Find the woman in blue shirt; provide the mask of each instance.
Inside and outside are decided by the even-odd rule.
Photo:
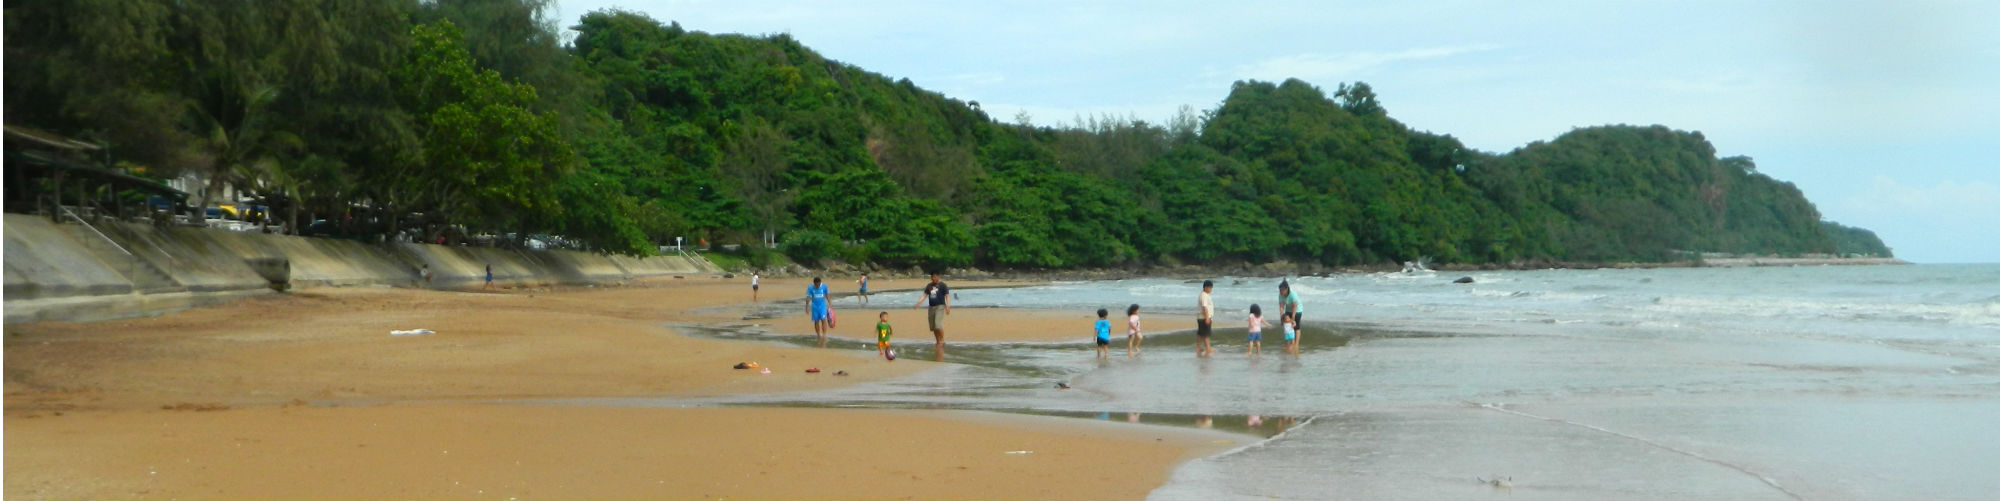
[[[812,284],[807,289],[806,294],[809,299],[809,308],[813,325],[820,347],[826,347],[826,334],[832,327],[832,319],[827,296],[828,292],[827,288],[820,277],[814,277]]]

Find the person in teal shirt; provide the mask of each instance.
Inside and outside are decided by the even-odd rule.
[[[1095,336],[1097,354],[1098,358],[1103,359],[1108,358],[1108,347],[1110,340],[1110,336],[1111,325],[1108,320],[1108,310],[1100,308],[1097,312],[1099,318],[1095,324]]]

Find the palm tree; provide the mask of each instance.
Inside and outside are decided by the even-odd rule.
[[[222,86],[214,99],[196,100],[191,104],[186,120],[189,128],[200,138],[194,148],[199,150],[207,164],[200,167],[201,186],[195,207],[206,208],[223,184],[234,181],[254,183],[261,178],[271,178],[267,173],[280,171],[280,162],[285,154],[302,150],[305,144],[298,136],[277,127],[276,117],[268,110],[279,94],[277,87],[269,85]],[[234,81],[227,78],[218,78],[224,81]]]

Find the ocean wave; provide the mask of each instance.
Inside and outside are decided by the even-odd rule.
[[[1555,301],[1584,303],[1589,302],[1600,302],[1612,299],[1613,295],[1601,294],[1586,294],[1563,292],[1523,290],[1472,289],[1467,291],[1467,295],[1490,298],[1529,299],[1541,299]]]
[[[1691,297],[1684,296],[1660,296],[1651,302],[1655,311],[1677,315],[1706,315],[1790,319],[1826,319],[1848,321],[1919,323],[1936,323],[1980,327],[2000,327],[2000,302],[1980,304],[1953,304],[1870,302],[1842,302],[1782,299]]]

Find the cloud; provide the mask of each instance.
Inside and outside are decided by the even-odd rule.
[[[1467,45],[1411,49],[1388,52],[1354,52],[1339,54],[1299,54],[1274,58],[1236,67],[1231,75],[1223,75],[1232,79],[1250,78],[1277,81],[1293,78],[1311,81],[1349,78],[1393,63],[1446,58],[1467,54],[1496,50],[1499,46],[1490,44]]]

